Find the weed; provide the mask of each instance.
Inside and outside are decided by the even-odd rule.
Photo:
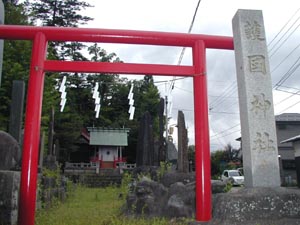
[[[160,165],[158,172],[158,176],[159,180],[163,177],[165,173],[169,172],[171,170],[172,164],[170,162],[164,161],[166,162],[162,161],[161,160]]]
[[[188,224],[186,220],[169,220],[165,218],[129,218],[121,214],[121,207],[124,202],[117,197],[121,190],[121,188],[114,187],[100,188],[90,188],[78,186],[75,190],[73,195],[67,199],[65,203],[56,205],[56,206],[49,209],[44,209],[40,210],[36,213],[35,224],[38,225],[111,225],[123,225],[127,224],[134,225],[183,225]],[[98,201],[94,201],[97,197]]]
[[[225,192],[225,193],[230,191],[232,187],[233,187],[232,182],[227,182],[225,187],[223,191]]]

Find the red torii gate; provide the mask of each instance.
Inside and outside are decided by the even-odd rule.
[[[194,91],[195,146],[196,176],[196,220],[201,221],[209,221],[211,218],[211,190],[210,157],[208,113],[206,70],[206,48],[223,49],[233,50],[233,38],[229,37],[208,35],[159,32],[100,29],[76,28],[41,27],[8,25],[0,25],[0,39],[29,40],[33,41],[27,99],[25,126],[22,161],[22,167],[20,188],[19,211],[19,225],[34,225],[36,197],[38,159],[42,102],[45,72],[78,72],[97,73],[101,72],[127,74],[163,75],[172,76],[188,76],[193,77]],[[78,61],[67,61],[47,60],[46,55],[48,41],[67,41],[90,42],[115,43],[171,46],[184,47],[191,47],[193,54],[193,66],[182,66],[155,64],[117,63],[94,62]]]

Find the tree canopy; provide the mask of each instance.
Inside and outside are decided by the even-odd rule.
[[[63,157],[67,160],[69,154],[77,149],[76,142],[80,134],[81,129],[88,126],[111,127],[119,128],[124,127],[130,128],[129,145],[127,152],[130,161],[134,161],[138,131],[139,121],[145,111],[149,111],[153,119],[154,133],[158,134],[158,116],[157,109],[160,99],[158,89],[154,84],[152,76],[147,76],[142,80],[129,80],[116,74],[109,74],[101,73],[95,74],[73,73],[47,73],[45,77],[42,116],[42,130],[48,132],[50,116],[49,115],[52,108],[55,110],[55,120],[54,122],[55,138],[59,140],[60,150],[64,151]],[[6,24],[40,24],[50,26],[68,26],[77,27],[93,19],[81,14],[83,9],[91,6],[83,1],[75,0],[55,0],[51,1],[41,0],[27,0],[24,4],[12,3],[9,1],[5,1]],[[5,41],[3,69],[3,78],[2,85],[0,89],[0,98],[1,102],[0,109],[0,129],[7,130],[11,97],[12,81],[18,79],[24,80],[27,83],[29,72],[29,67],[31,52],[31,41]],[[109,53],[102,48],[96,43],[86,46],[81,43],[74,42],[51,42],[48,46],[48,59],[65,60],[87,60],[97,62],[101,62],[122,63],[115,53]],[[58,90],[60,84],[63,76],[67,76],[66,88],[67,96],[67,100],[64,111],[60,113],[60,94]],[[94,100],[92,97],[92,91],[95,85],[98,81],[101,101],[100,117],[96,119],[94,110],[95,106]],[[134,120],[130,121],[128,111],[129,107],[127,98],[129,90],[132,84],[134,84],[133,90],[136,110]]]

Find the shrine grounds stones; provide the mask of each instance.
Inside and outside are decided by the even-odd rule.
[[[0,170],[0,224],[3,225],[14,225],[17,223],[18,213],[19,191],[20,176],[20,172],[14,171],[10,171]]]
[[[10,135],[4,131],[0,131],[0,193],[0,224],[7,224],[12,225],[17,223],[18,209],[19,195],[20,175],[20,171],[11,171],[20,168],[21,156],[21,151],[18,142]]]
[[[291,225],[300,224],[300,191],[295,188],[286,188],[278,187],[274,188],[266,187],[248,188],[242,187],[234,188],[225,194],[225,183],[218,180],[212,180],[212,205],[213,219],[209,222],[193,222],[189,224],[222,225],[272,225]],[[164,174],[160,181],[155,181],[148,177],[144,177],[135,183],[128,195],[124,211],[128,216],[155,217],[180,218],[194,218],[195,212],[195,173],[181,173],[176,171],[172,171]]]
[[[124,210],[127,215],[153,217],[157,217],[180,218],[180,217],[193,218],[195,214],[195,173],[184,173],[175,171],[171,171],[164,174],[158,182],[158,180],[154,180],[145,176],[132,187],[130,192],[128,195],[126,204]],[[216,182],[213,182],[212,187],[213,193],[220,192],[224,192],[226,184],[220,180]],[[152,178],[158,178],[154,174],[154,168],[149,170]]]
[[[279,187],[277,188],[243,188],[234,193],[220,194],[215,196],[214,201],[214,205],[219,207],[214,207],[214,217],[223,220],[230,220],[234,222],[238,222],[241,224],[246,221],[263,220],[269,220],[267,219],[278,220],[284,218],[291,218],[289,219],[298,218],[300,221],[300,195],[299,190],[295,189],[291,189]]]
[[[185,124],[185,119],[184,115],[182,111],[178,111],[178,117],[177,121],[178,131],[178,159],[177,163],[178,171],[181,172],[188,173],[189,171],[188,151],[188,135],[187,130]]]
[[[137,149],[136,158],[136,162],[137,166],[157,166],[158,164],[158,154],[155,154],[154,143],[153,133],[152,126],[152,120],[151,116],[149,112],[145,112],[142,117],[141,119],[138,138]]]
[[[18,142],[9,134],[3,131],[0,131],[0,170],[13,170],[21,167],[21,150]]]

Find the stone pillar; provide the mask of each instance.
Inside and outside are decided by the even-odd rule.
[[[0,40],[0,86],[1,88],[1,84],[2,70],[3,54],[3,49],[4,41],[2,40]],[[4,14],[5,16],[4,6],[2,0],[0,0],[0,25],[3,24],[4,24]]]
[[[184,115],[182,111],[178,111],[178,118],[177,122],[178,126],[178,161],[177,163],[178,167],[178,171],[186,173],[189,172],[188,150],[187,131],[185,124],[185,120]]]
[[[38,167],[40,173],[42,171],[44,158],[44,151],[45,137],[45,133],[43,130],[40,140],[39,156],[39,158]]]
[[[48,136],[48,155],[55,155],[54,149],[53,147],[54,131],[54,107],[52,107],[50,113],[49,129]]]
[[[278,156],[277,142],[273,104],[272,91],[272,87],[267,49],[262,11],[256,10],[238,10],[233,19],[233,30],[236,66],[239,99],[242,139],[243,163],[244,167],[245,183],[245,187],[276,187],[280,186],[280,180]]]
[[[137,166],[154,166],[154,143],[152,127],[152,121],[151,116],[149,112],[145,112],[141,119],[140,123],[138,139],[137,148],[136,158],[136,162]]]
[[[25,85],[24,81],[20,80],[14,80],[13,82],[11,106],[9,126],[9,132],[17,141],[21,146],[21,135],[23,120],[24,97],[25,93]]]

